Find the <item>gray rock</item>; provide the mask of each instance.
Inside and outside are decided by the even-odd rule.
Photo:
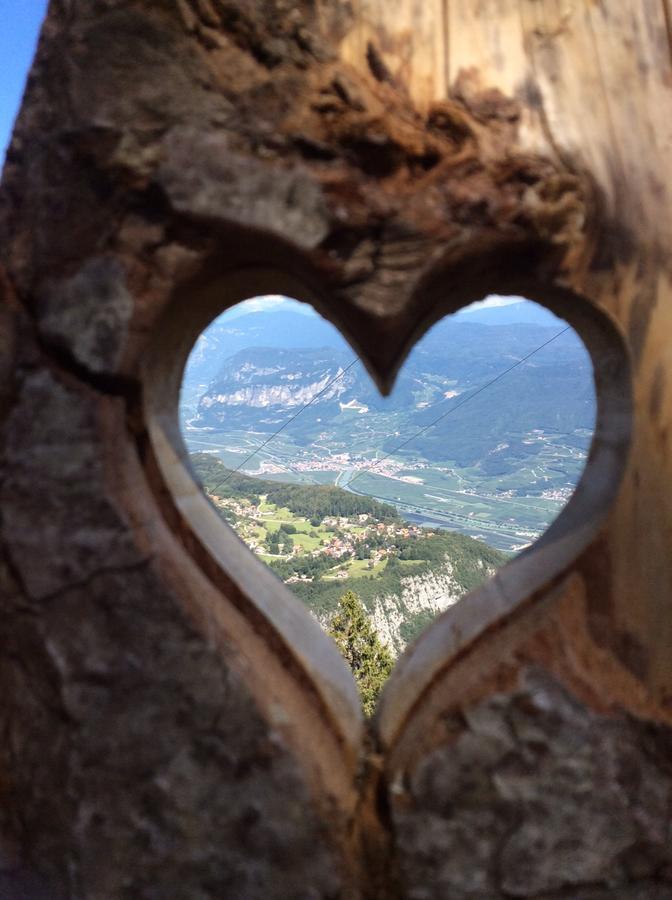
[[[509,695],[496,695],[465,713],[462,732],[454,743],[425,757],[410,776],[408,794],[395,799],[394,814],[397,842],[407,883],[426,900],[515,897],[526,898],[664,898],[672,893],[672,732],[623,716],[601,716],[578,702],[562,687],[540,671],[528,669],[519,690]]]
[[[44,369],[28,376],[22,385],[7,421],[4,460],[7,471],[0,483],[4,535],[9,553],[28,593],[34,600],[50,596],[70,585],[83,582],[102,569],[123,569],[141,564],[143,556],[136,548],[125,517],[105,492],[103,438],[97,427],[95,400],[87,389],[72,390]]]
[[[76,361],[93,372],[114,372],[119,364],[127,336],[128,325],[133,311],[133,300],[127,289],[122,265],[112,258],[99,257],[88,260],[76,274],[68,279],[49,286],[43,293],[39,314],[40,332],[45,339],[68,351]]]
[[[310,249],[318,245],[329,232],[329,217],[320,186],[309,174],[298,166],[278,169],[248,155],[244,156],[232,149],[228,135],[223,131],[204,133],[188,127],[179,127],[172,130],[164,140],[165,159],[157,174],[157,180],[166,193],[174,209],[181,213],[223,221],[229,221],[275,232],[303,248]]]

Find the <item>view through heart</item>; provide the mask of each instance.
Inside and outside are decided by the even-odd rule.
[[[354,671],[366,712],[370,712],[395,659],[433,620],[543,534],[570,499],[586,463],[595,423],[595,393],[590,356],[574,330],[543,307],[519,297],[487,299],[440,321],[413,347],[389,397],[382,397],[361,362],[337,329],[307,305],[281,296],[263,296],[244,301],[219,316],[196,341],[185,370],[180,399],[180,425],[193,470],[219,515],[298,597],[334,639]]]

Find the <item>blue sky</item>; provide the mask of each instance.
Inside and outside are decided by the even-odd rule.
[[[35,50],[41,24],[47,9],[48,0],[0,0],[0,58],[2,62],[0,80],[0,162],[4,162],[6,149],[10,139],[14,121],[19,109],[27,75]]]

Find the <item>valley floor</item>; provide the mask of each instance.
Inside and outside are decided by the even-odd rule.
[[[571,495],[587,457],[587,452],[564,440],[567,436],[538,432],[524,436],[530,455],[508,471],[490,474],[477,467],[461,467],[452,460],[440,465],[420,459],[389,458],[378,464],[376,454],[364,451],[330,450],[318,444],[303,449],[281,435],[267,448],[256,454],[242,470],[259,478],[304,484],[331,484],[393,504],[410,521],[435,528],[455,530],[485,542],[501,550],[516,552],[536,540],[560,512]],[[238,431],[218,432],[191,429],[187,426],[184,435],[189,451],[211,453],[228,466],[235,468],[264,441],[264,434]]]

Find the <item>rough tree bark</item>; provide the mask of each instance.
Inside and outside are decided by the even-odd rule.
[[[3,175],[0,193],[0,500],[0,680],[0,896],[78,898],[267,898],[672,897],[672,452],[672,325],[670,155],[672,136],[670,10],[667,0],[466,0],[396,1],[52,0]],[[181,359],[210,316],[268,281],[311,301],[342,329],[385,390],[411,345],[437,317],[491,290],[528,292],[574,322],[594,354],[603,413],[588,484],[547,540],[439,620],[398,665],[371,730],[364,736],[353,685],[329,644],[267,572],[212,521],[180,460],[169,419]],[[630,355],[634,409],[627,399]]]

